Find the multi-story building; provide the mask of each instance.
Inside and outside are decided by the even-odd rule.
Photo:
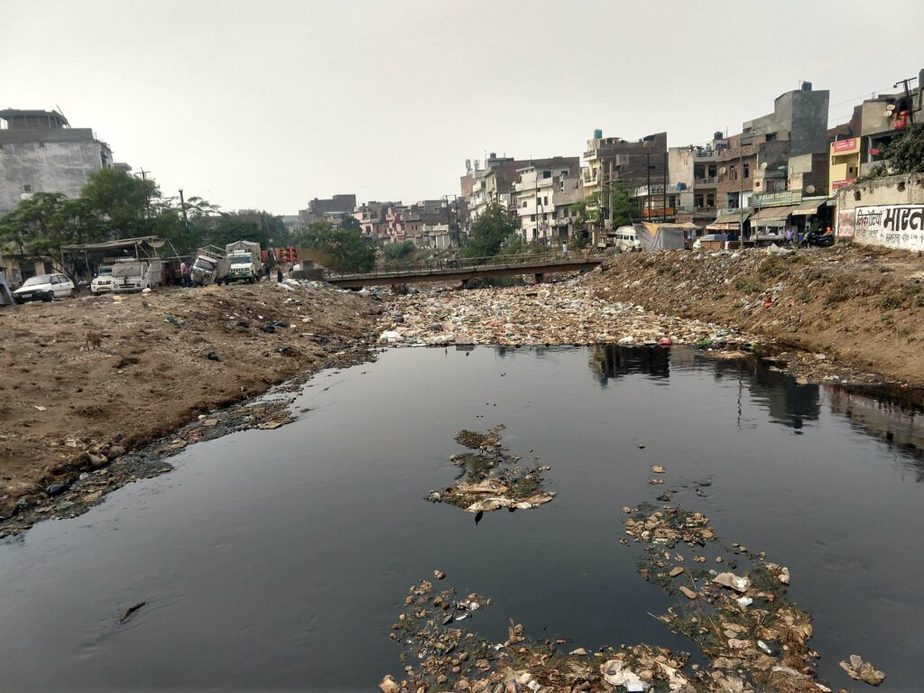
[[[668,165],[667,136],[665,132],[649,135],[635,142],[616,137],[603,138],[602,129],[594,131],[593,139],[587,140],[587,149],[584,153],[581,180],[584,199],[598,198],[605,191],[618,184],[623,184],[631,190],[663,181]]]
[[[322,199],[315,198],[309,202],[308,208],[299,211],[299,218],[302,225],[306,225],[317,222],[324,221],[338,226],[345,216],[353,216],[356,208],[356,194],[336,194],[332,198]]]
[[[97,138],[90,128],[72,128],[64,115],[56,111],[6,109],[0,112],[0,214],[10,211],[23,199],[35,193],[61,193],[69,197],[77,197],[93,172],[113,166],[110,146]]]
[[[515,209],[520,221],[521,232],[525,241],[556,242],[569,238],[573,230],[573,208],[582,198],[580,179],[580,162],[578,157],[557,157],[549,160],[543,160],[519,169],[519,179],[514,183]]]
[[[860,107],[859,176],[869,175],[877,165],[884,165],[886,148],[893,139],[912,123],[924,123],[924,68],[918,74],[916,87],[910,88],[911,79],[904,83],[907,89],[893,94],[881,94],[873,99],[864,100]]]
[[[717,142],[714,164],[707,165],[706,174],[716,171],[714,200],[717,207],[716,220],[707,226],[708,230],[741,232],[742,222],[750,221],[750,228],[757,234],[775,236],[780,235],[792,216],[802,217],[800,223],[817,212],[827,196],[829,151],[827,122],[829,95],[827,91],[813,91],[811,83],[804,82],[801,89],[784,93],[775,100],[773,113],[743,123],[742,132]],[[803,201],[803,197],[817,199],[817,204],[812,200]]]
[[[679,223],[690,222],[700,225],[705,225],[714,219],[717,205],[717,185],[720,167],[719,163],[727,154],[729,142],[721,132],[715,132],[712,139],[704,145],[694,145],[670,148],[668,155],[668,166],[667,211],[673,211],[675,221]]]

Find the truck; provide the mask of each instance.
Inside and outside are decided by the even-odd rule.
[[[112,265],[112,275],[111,289],[113,293],[122,293],[137,292],[149,288],[158,286],[161,282],[162,262],[160,258],[133,258],[131,259],[120,259]]]
[[[263,270],[263,264],[261,260],[261,249],[259,243],[242,240],[228,244],[225,249],[226,253],[226,258],[229,268],[228,272],[225,278],[225,283],[240,281],[254,282],[259,281]]]
[[[209,245],[198,249],[190,272],[192,282],[199,287],[213,283],[221,283],[228,273],[229,266],[225,253],[220,247]]]

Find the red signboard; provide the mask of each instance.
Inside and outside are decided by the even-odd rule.
[[[836,190],[842,187],[849,185],[852,181],[851,179],[841,179],[843,180],[832,181],[831,186],[832,190]]]
[[[838,140],[833,143],[832,147],[835,154],[840,154],[853,153],[859,151],[859,146],[860,142],[859,138],[850,138],[848,139]]]

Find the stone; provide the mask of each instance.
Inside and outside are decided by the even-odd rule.
[[[60,494],[64,492],[67,488],[66,484],[56,483],[49,485],[46,489],[46,493],[50,496],[55,496]]]
[[[675,566],[677,567],[672,568],[668,575],[671,577],[676,577],[684,573],[684,568],[680,566]]]
[[[698,593],[691,589],[685,586],[680,586],[679,591],[690,600],[696,599],[698,597]]]

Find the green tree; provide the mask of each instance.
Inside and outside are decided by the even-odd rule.
[[[347,231],[354,231],[361,232],[362,228],[360,222],[354,216],[349,215],[342,217],[340,224],[340,229]]]
[[[409,240],[406,240],[401,242],[386,244],[383,248],[383,253],[388,260],[398,260],[406,258],[415,252],[416,248],[413,242]]]
[[[924,123],[915,123],[905,130],[888,145],[884,153],[885,158],[890,161],[889,174],[919,173],[924,171]]]
[[[611,191],[610,198],[610,206],[614,227],[633,224],[640,219],[640,214],[637,202],[631,195],[631,189],[623,183],[617,182]]]
[[[520,228],[517,218],[506,209],[496,203],[492,203],[478,217],[472,225],[471,235],[462,250],[463,256],[471,258],[478,257],[492,257],[499,253],[506,239]]]
[[[153,227],[152,205],[161,198],[159,189],[153,181],[139,179],[120,169],[105,168],[91,174],[80,195],[88,212],[94,214],[107,223],[114,238],[136,237],[150,234]]]
[[[375,266],[375,250],[372,244],[365,241],[359,231],[338,228],[327,222],[315,222],[297,232],[295,240],[301,246],[315,251],[323,257],[322,263],[330,269],[339,272],[370,272]]]

